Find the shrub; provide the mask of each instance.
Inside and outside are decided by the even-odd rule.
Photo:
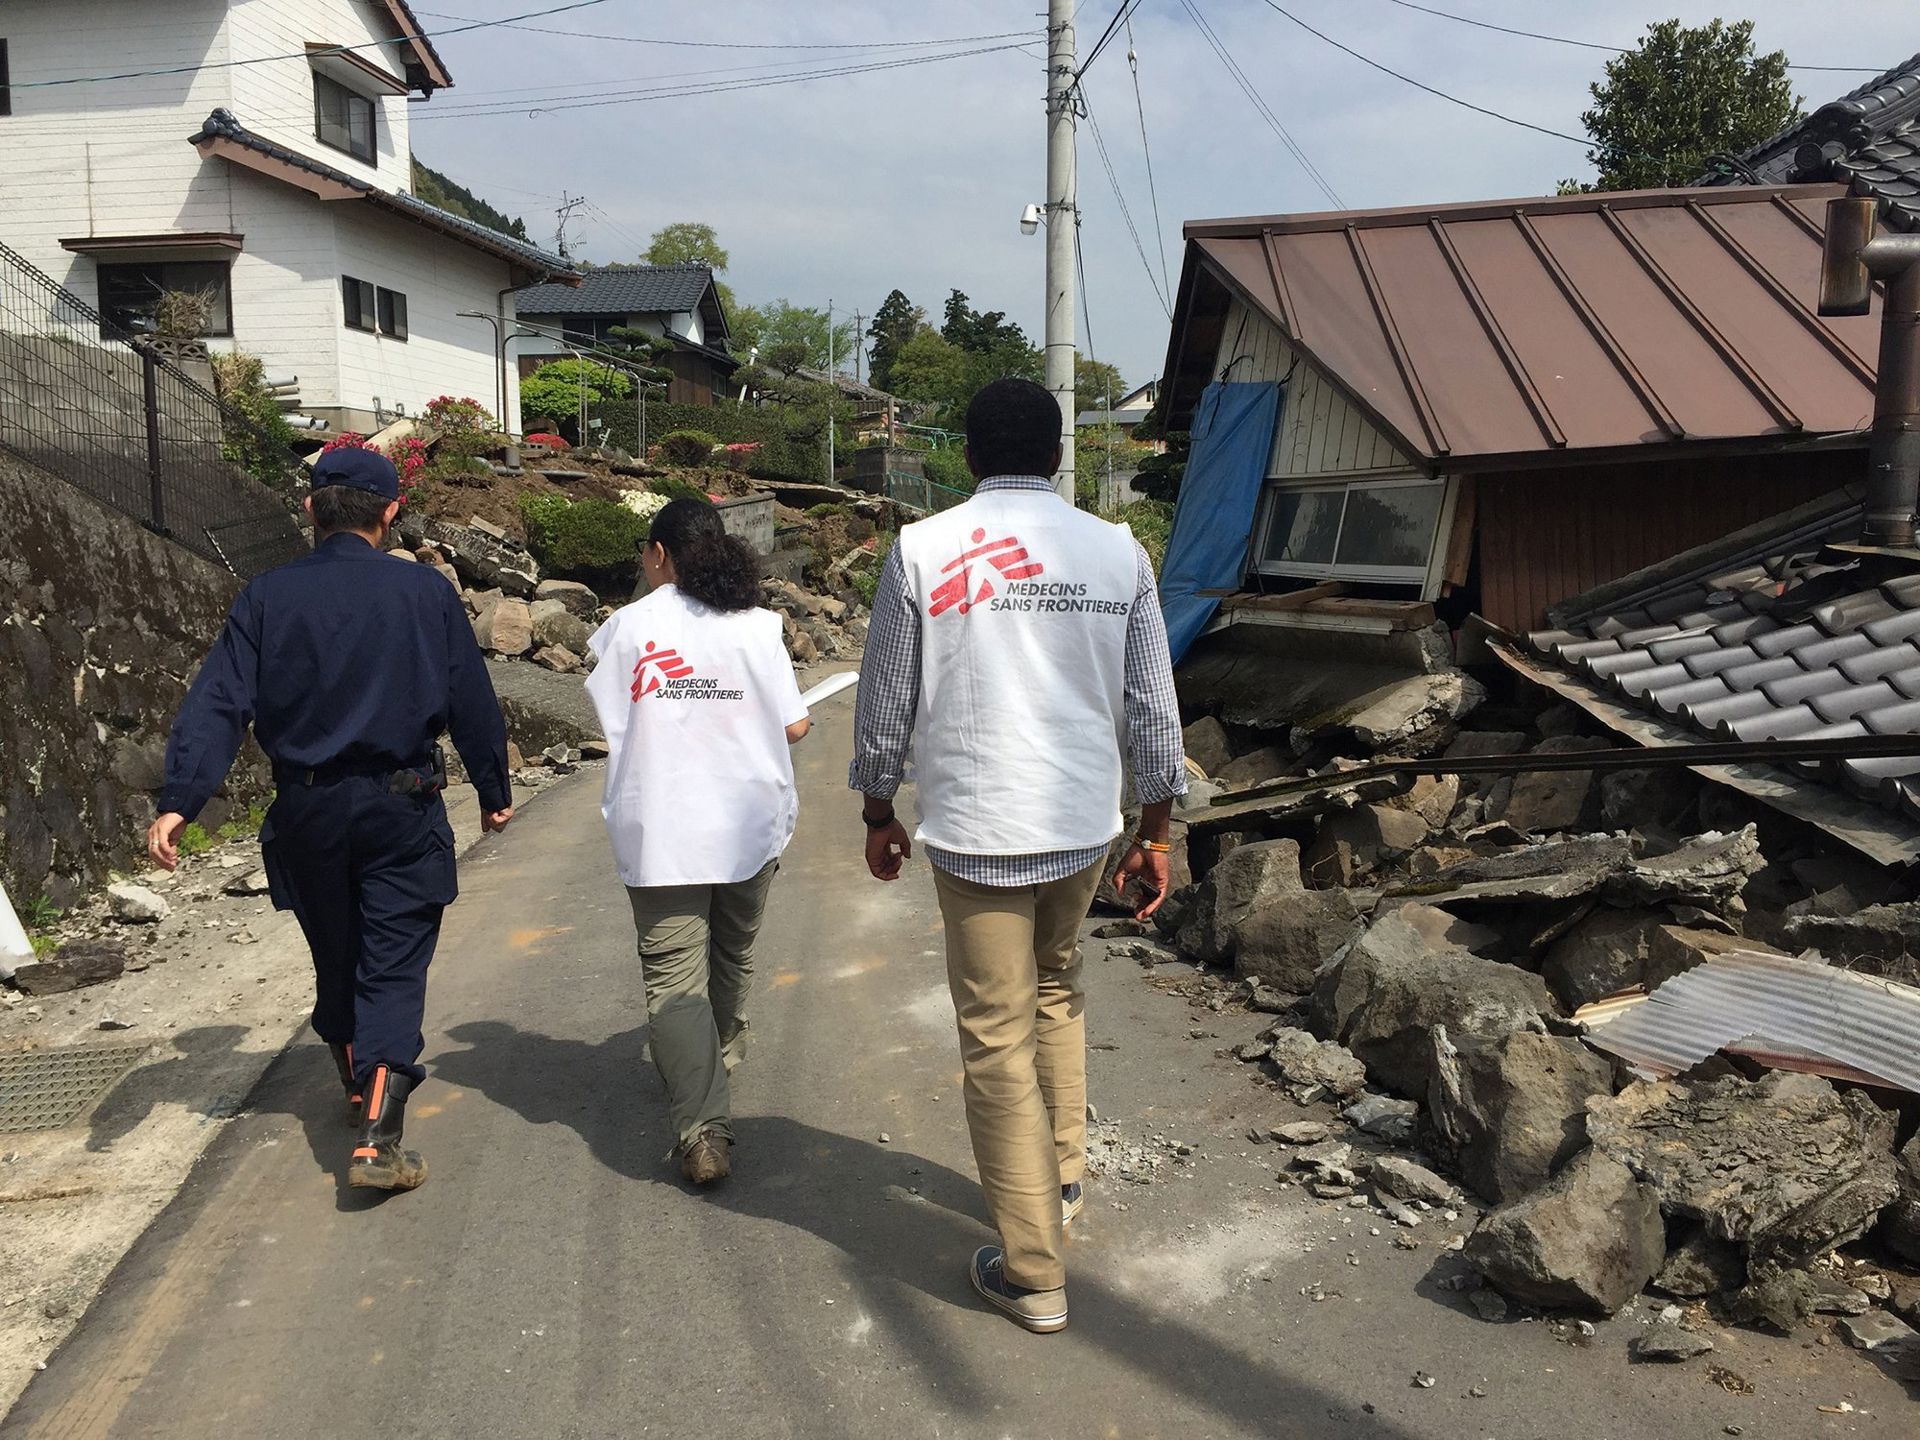
[[[926,475],[930,481],[950,489],[970,493],[974,490],[976,482],[966,462],[963,452],[953,447],[927,451],[924,462]]]
[[[668,500],[679,498],[708,499],[708,492],[701,486],[682,478],[669,476],[651,479],[648,483],[651,492]]]
[[[661,437],[658,443],[662,458],[669,464],[685,466],[705,465],[722,442],[717,437],[704,431],[684,429],[672,431]]]
[[[181,857],[189,857],[206,852],[212,848],[215,843],[214,839],[204,827],[196,821],[183,826],[176,844]]]
[[[521,411],[524,425],[537,418],[562,417],[561,425],[576,424],[583,382],[587,403],[590,408],[632,396],[633,381],[625,374],[604,364],[565,358],[545,364],[521,382]]]
[[[794,435],[778,409],[770,407],[764,409],[727,403],[705,406],[648,401],[649,440],[676,430],[697,430],[716,435],[726,444],[758,447],[748,451],[728,450],[727,463],[757,478],[819,484],[825,477],[825,441],[818,435]],[[636,407],[630,403],[604,406],[595,417],[606,423],[606,441],[638,454]]]
[[[437,431],[443,440],[473,437],[490,437],[497,428],[493,418],[480,402],[469,397],[456,398],[449,395],[442,395],[428,402],[423,413],[424,422]]]
[[[898,538],[895,531],[884,531],[879,534],[875,547],[875,563],[869,568],[851,577],[852,586],[864,604],[870,609],[874,602],[880,577],[890,552]]]
[[[639,549],[650,523],[624,504],[600,499],[571,500],[556,494],[522,494],[519,503],[527,531],[529,549],[547,573],[565,578],[586,580],[630,575],[637,563]]]
[[[1147,552],[1157,577],[1161,569],[1172,526],[1174,506],[1164,501],[1143,499],[1131,502],[1118,510],[1110,518],[1127,524],[1135,537]]]
[[[210,356],[216,391],[223,405],[221,458],[244,469],[257,482],[275,488],[285,489],[294,473],[291,452],[295,437],[275,394],[265,384],[263,362],[257,357],[234,351]]]
[[[639,490],[624,490],[620,492],[622,503],[635,514],[650,524],[653,517],[661,511],[672,497],[658,492]]]

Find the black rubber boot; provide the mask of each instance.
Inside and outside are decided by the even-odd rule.
[[[343,1088],[348,1108],[348,1123],[357,1126],[363,1122],[364,1098],[356,1081],[353,1067],[352,1048],[351,1044],[330,1044],[329,1048],[336,1064]]]
[[[349,1164],[348,1181],[351,1186],[392,1191],[416,1189],[427,1178],[427,1166],[418,1154],[401,1147],[405,1102],[414,1081],[383,1066],[377,1067],[368,1086],[365,1125]]]

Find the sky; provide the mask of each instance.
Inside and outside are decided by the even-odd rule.
[[[414,153],[526,224],[549,247],[563,196],[586,197],[567,230],[574,253],[601,262],[635,258],[658,227],[684,219],[712,224],[731,257],[726,279],[746,303],[779,298],[868,316],[897,287],[937,321],[949,290],[963,290],[977,308],[1003,310],[1040,340],[1044,239],[1019,232],[1022,207],[1045,199],[1043,0],[712,0],[703,4],[604,0],[566,13],[439,39],[456,85],[414,109]],[[1139,95],[1124,33],[1088,69],[1083,82],[1138,244],[1085,122],[1078,136],[1086,299],[1079,345],[1138,383],[1160,372],[1170,329],[1159,291],[1177,288],[1186,220],[1336,208],[1252,105],[1179,0],[1144,0],[1131,25]],[[1348,57],[1257,0],[1191,0],[1342,206],[1359,208],[1549,194],[1563,177],[1591,178],[1584,146],[1459,108]],[[1471,28],[1385,0],[1277,0],[1301,20],[1384,65],[1488,109],[1575,137],[1607,52]],[[1886,69],[1920,50],[1920,13],[1910,0],[1748,0],[1736,10],[1694,1],[1421,0],[1469,18],[1600,44],[1631,45],[1652,20],[1754,19],[1759,49],[1784,49],[1794,64]],[[428,30],[518,16],[565,0],[413,0]],[[1811,110],[1872,76],[1796,69],[1794,86]],[[787,84],[760,84],[771,77],[962,51],[989,52]],[[1120,0],[1082,0],[1076,28],[1084,55]],[[752,83],[753,88],[633,101],[625,91]]]

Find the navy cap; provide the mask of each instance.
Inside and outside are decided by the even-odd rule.
[[[316,489],[328,486],[344,486],[370,492],[389,500],[399,499],[399,479],[395,466],[387,457],[374,450],[352,447],[344,447],[323,453],[314,464],[311,476],[311,488]]]

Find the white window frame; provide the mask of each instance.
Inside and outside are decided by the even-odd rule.
[[[1437,595],[1457,504],[1458,484],[1453,477],[1407,472],[1370,471],[1268,480],[1263,492],[1250,545],[1249,572],[1263,576],[1317,581],[1342,580],[1365,584],[1417,586],[1422,600]],[[1442,500],[1425,562],[1417,566],[1362,566],[1267,559],[1264,549],[1275,506],[1281,493],[1333,493],[1430,487],[1442,485]],[[1331,554],[1337,557],[1346,514],[1343,503],[1340,529],[1336,531]]]

